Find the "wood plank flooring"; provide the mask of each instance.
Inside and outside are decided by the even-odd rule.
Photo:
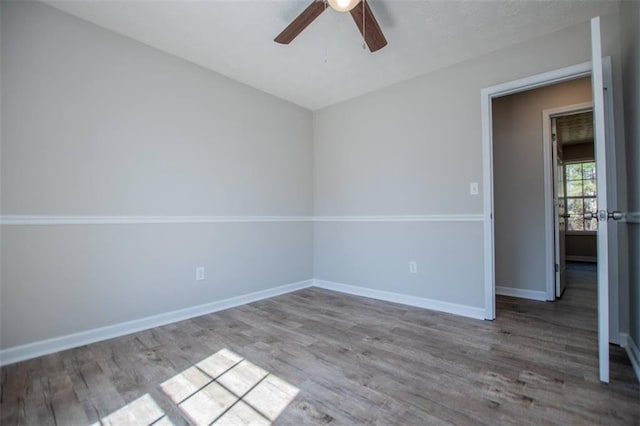
[[[582,267],[569,270],[570,282],[563,299],[552,304],[498,296],[496,321],[481,321],[313,288],[224,311],[4,367],[1,371],[0,417],[1,425],[163,424],[270,424],[294,425],[313,424],[378,424],[382,425],[465,424],[589,424],[624,425],[640,423],[640,388],[623,349],[611,345],[611,384],[600,384],[597,372],[595,283],[593,269]]]

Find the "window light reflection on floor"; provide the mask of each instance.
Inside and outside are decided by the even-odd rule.
[[[133,401],[107,416],[103,418],[92,426],[109,425],[134,425],[142,424],[147,425],[152,424],[164,424],[157,420],[166,419],[164,411],[158,405],[154,399],[148,394],[146,394],[141,397]]]
[[[222,349],[199,363],[163,383],[160,387],[192,422],[198,425],[221,424],[246,424],[267,425],[276,419],[299,393],[297,388],[227,349]]]
[[[278,417],[297,395],[300,390],[283,380],[227,349],[223,349],[162,383],[160,388],[179,408],[182,413],[195,425],[269,425]],[[102,425],[171,425],[172,423],[150,394],[146,394],[100,420]]]
[[[299,390],[283,380],[227,349],[222,349],[194,366],[166,381],[161,386],[162,390],[177,404],[182,412],[196,425],[222,424],[269,424],[274,421],[296,396]]]

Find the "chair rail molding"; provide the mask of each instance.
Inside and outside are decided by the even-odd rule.
[[[91,225],[146,224],[190,224],[229,223],[262,223],[285,222],[482,222],[483,214],[439,214],[417,215],[368,215],[318,216],[280,216],[276,215],[270,216],[144,216],[122,215],[32,215],[8,214],[0,216],[0,225],[9,226],[52,225]]]

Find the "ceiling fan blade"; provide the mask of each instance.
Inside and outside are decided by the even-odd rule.
[[[285,28],[274,40],[276,42],[282,44],[288,44],[292,41],[326,9],[326,4],[321,0],[314,0],[308,7]]]
[[[371,10],[367,1],[363,1],[350,11],[350,12],[358,28],[363,36],[368,47],[371,52],[374,52],[382,48],[387,45],[387,41],[382,32],[380,27]],[[363,13],[364,15],[364,28],[363,25]]]

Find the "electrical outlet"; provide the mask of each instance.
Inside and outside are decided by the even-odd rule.
[[[409,272],[412,274],[417,274],[417,262],[415,261],[410,261],[409,264]]]
[[[196,267],[196,274],[195,278],[197,282],[198,281],[204,280],[205,276],[205,270],[204,266],[198,266],[200,267]]]
[[[478,195],[479,193],[479,185],[477,182],[474,182],[470,183],[470,194],[473,195]]]

